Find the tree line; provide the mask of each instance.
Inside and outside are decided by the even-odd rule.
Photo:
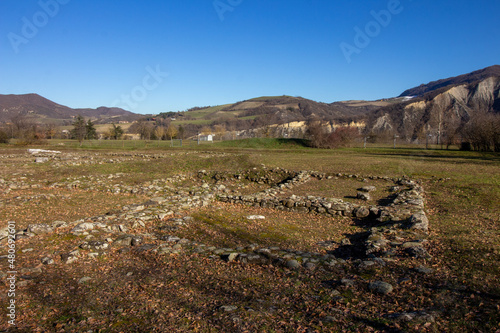
[[[0,127],[0,143],[8,143],[12,139],[18,139],[20,144],[31,144],[43,141],[47,139],[51,139],[56,137],[58,133],[57,126],[50,124],[40,124],[24,116],[14,116],[10,122]]]
[[[136,135],[144,140],[166,140],[194,138],[200,134],[205,135],[210,134],[214,135],[216,140],[233,140],[244,136],[238,135],[245,131],[245,137],[254,137],[295,138],[307,140],[312,147],[321,148],[334,148],[357,145],[363,141],[372,143],[379,142],[388,143],[396,139],[411,142],[431,144],[437,144],[447,148],[453,145],[458,146],[465,150],[490,151],[500,152],[500,114],[491,112],[477,112],[468,119],[462,119],[441,116],[435,113],[428,113],[429,120],[415,125],[403,124],[398,127],[372,132],[369,125],[363,129],[355,126],[338,125],[333,122],[320,119],[312,119],[306,122],[305,128],[290,130],[285,130],[275,124],[271,125],[260,117],[252,120],[254,126],[249,130],[247,121],[232,118],[228,119],[219,119],[209,125],[191,124],[175,125],[173,121],[167,117],[152,117],[135,122],[125,131],[120,125],[110,124],[107,130],[98,135],[94,122],[90,119],[85,119],[80,115],[76,117],[72,124],[72,129],[63,136],[57,126],[50,124],[39,124],[26,117],[20,116],[14,117],[10,123],[0,127],[0,143],[6,143],[13,138],[17,139],[19,144],[31,144],[41,142],[47,139],[62,138],[78,140],[81,145],[84,140],[106,139],[111,140],[128,139],[132,135]]]
[[[24,116],[17,116],[12,118],[10,122],[0,127],[0,143],[7,143],[12,139],[17,139],[17,143],[23,145],[43,143],[48,139],[71,139],[78,140],[81,145],[84,140],[93,140],[99,138],[94,122],[91,119],[85,120],[82,116],[78,115],[72,124],[72,129],[68,131],[61,131],[60,127],[50,123],[46,124],[41,124],[32,120]],[[108,131],[102,134],[102,137],[106,139],[120,139],[125,131],[119,126],[112,124]]]

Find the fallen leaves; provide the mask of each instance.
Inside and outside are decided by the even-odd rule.
[[[369,271],[360,269],[351,261],[333,268],[323,267],[313,272],[292,272],[277,266],[228,264],[202,256],[181,254],[160,259],[152,254],[140,255],[111,251],[107,260],[84,260],[67,266],[59,262],[49,267],[42,267],[43,274],[30,279],[27,286],[19,289],[19,324],[25,331],[83,331],[105,329],[117,332],[137,331],[222,332],[226,331],[253,332],[336,332],[345,331],[378,332],[395,330],[408,331],[493,331],[499,328],[498,281],[498,253],[492,252],[498,245],[494,208],[482,203],[468,204],[473,188],[465,187],[455,196],[452,184],[443,185],[431,184],[433,195],[428,198],[433,230],[430,248],[434,257],[429,266],[436,270],[428,276],[417,275],[410,269],[416,265],[410,258],[400,258],[384,267]],[[179,232],[181,236],[215,246],[231,246],[246,245],[252,240],[264,246],[279,246],[305,251],[328,251],[317,247],[317,242],[327,240],[340,241],[345,233],[354,233],[360,230],[350,219],[324,217],[218,203],[193,213],[200,218]],[[7,200],[0,213],[0,221],[15,220],[23,226],[34,221],[73,220],[106,213],[122,205],[144,201],[142,196],[117,195],[81,189],[51,189],[46,188],[18,190],[0,194],[0,199]],[[42,236],[18,241],[21,248],[34,247],[34,252],[18,254],[23,267],[33,268],[39,264],[39,256],[50,255],[54,257],[79,245],[82,239],[59,236]],[[338,190],[338,196],[350,195],[352,181],[338,182],[331,180],[325,188],[319,181],[304,185],[296,190],[324,195]],[[388,319],[388,315],[421,311],[437,311],[436,322],[398,322]],[[331,170],[343,161],[329,160],[329,153],[318,158],[314,155],[289,161],[286,154],[271,158],[281,158],[280,163],[322,163]],[[371,280],[389,281],[397,287],[390,296],[374,295],[367,289]],[[139,183],[154,176],[146,174],[134,181],[133,172],[148,165],[143,162],[109,166],[110,170],[130,169],[132,175],[126,182]],[[93,169],[81,167],[61,171],[57,178],[67,171],[68,178],[78,172],[104,171],[104,167]],[[352,277],[357,283],[352,287],[338,286],[330,282]],[[167,160],[152,164],[157,174],[162,174]],[[76,285],[82,276],[92,276],[92,282],[84,286]],[[223,313],[217,309],[225,305],[238,307],[233,313]],[[265,220],[246,221],[245,217],[251,214],[267,216]],[[496,197],[492,190],[482,189],[481,197]],[[356,163],[356,168],[369,170],[369,163]],[[247,186],[248,193],[258,190],[263,186]],[[38,197],[46,194],[55,194],[53,198]],[[473,293],[482,285],[483,293]],[[429,168],[438,168],[434,164],[428,163]],[[455,207],[455,199],[463,206]],[[475,209],[481,210],[481,216],[475,213]],[[214,157],[211,163],[220,163]],[[229,157],[224,162],[233,163]]]

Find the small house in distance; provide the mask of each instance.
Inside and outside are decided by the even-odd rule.
[[[199,135],[199,141],[204,141],[213,142],[213,135],[211,134],[207,135]]]
[[[71,134],[69,130],[65,129],[61,132],[63,138],[68,139],[70,138]]]

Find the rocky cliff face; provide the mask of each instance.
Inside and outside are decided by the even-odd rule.
[[[356,127],[374,135],[385,135],[389,137],[396,135],[409,142],[424,141],[429,140],[434,143],[441,143],[445,140],[453,140],[452,136],[458,140],[458,131],[467,123],[481,114],[496,113],[500,115],[500,75],[487,77],[474,82],[457,84],[453,78],[438,82],[453,82],[449,85],[427,92],[421,96],[391,99],[379,104],[371,102],[370,107],[377,107],[377,109],[358,114],[356,121],[348,121],[338,122],[331,120],[324,120],[323,125],[327,132],[333,132],[338,125]],[[239,133],[240,137],[303,137],[307,130],[307,121],[295,121],[256,127]],[[361,103],[348,102],[334,103],[351,107]],[[461,76],[460,82],[470,81],[467,76]],[[418,88],[427,90],[426,85]],[[437,86],[434,82],[430,86]],[[476,73],[471,77],[477,77]]]
[[[375,133],[390,132],[401,136],[409,141],[413,141],[424,138],[428,135],[438,138],[462,126],[476,116],[485,113],[500,113],[500,76],[492,76],[476,82],[446,87],[426,93],[422,96],[414,98],[409,101],[383,108],[374,113],[369,122],[367,130]]]
[[[307,137],[308,122],[304,121],[298,121],[281,124],[272,124],[272,125],[239,131],[236,133],[239,138],[270,137],[279,138],[302,138]],[[365,128],[366,124],[362,121],[358,122],[353,121],[351,122],[333,122],[325,121],[321,122],[325,132],[330,133],[334,132],[337,128],[346,126],[358,128],[360,132]]]
[[[500,77],[500,65],[495,65],[489,67],[466,74],[454,77],[434,81],[424,85],[424,84],[407,90],[400,95],[400,97],[405,96],[422,96],[427,93],[438,90],[439,89],[448,87],[449,88],[460,85],[464,85],[479,82],[491,77]]]

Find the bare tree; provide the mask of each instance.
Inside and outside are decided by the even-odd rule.
[[[223,135],[226,133],[226,129],[224,125],[215,125],[214,129],[216,136],[220,139],[218,140],[222,140]]]
[[[442,140],[441,142],[445,144],[447,150],[452,145],[459,144],[458,139],[459,135],[459,131],[461,123],[459,119],[455,117],[451,118],[446,119],[443,123],[442,132]]]
[[[34,123],[33,121],[26,117],[19,115],[11,119],[12,124],[11,127],[11,134],[13,138],[19,139],[19,144],[31,144],[38,143],[46,137],[43,131],[38,124]]]
[[[208,126],[204,126],[203,128],[202,126],[201,133],[203,135],[208,135],[212,133],[212,131],[210,127]]]
[[[307,123],[306,127],[307,127],[305,135],[310,142],[311,146],[317,148],[323,148],[326,146],[327,140],[329,133],[327,133],[326,128],[322,124],[321,120],[312,120]]]
[[[53,124],[47,124],[44,126],[44,130],[48,139],[52,139],[56,136],[57,132],[57,127]]]
[[[146,140],[150,140],[152,135],[153,133],[154,135],[154,124],[145,120],[139,120],[130,127],[128,131],[130,133],[135,133],[140,135],[141,139]]]
[[[17,115],[11,119],[11,124],[12,138],[23,139],[26,137],[31,130],[33,126],[32,122],[27,118],[23,116],[19,115]]]
[[[498,114],[480,112],[482,113],[476,113],[471,119],[463,128],[461,132],[465,140],[470,143],[470,144],[474,150],[483,151],[491,151],[500,152],[500,115]]]
[[[361,136],[358,128],[349,126],[342,126],[337,128],[327,137],[326,148],[334,148],[345,147],[350,145],[357,139]]]

